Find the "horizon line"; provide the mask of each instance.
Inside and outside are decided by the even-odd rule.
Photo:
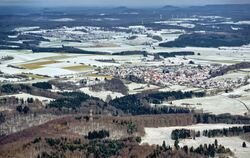
[[[142,6],[138,6],[122,5],[106,6],[88,5],[84,6],[70,5],[65,5],[57,6],[59,5],[47,6],[29,5],[24,5],[18,4],[12,5],[6,4],[0,4],[0,7],[15,7],[26,8],[24,7],[31,8],[108,8],[106,9],[111,8],[109,9],[116,8],[120,8],[122,7],[130,9],[135,9],[152,8],[163,8],[167,6],[172,7],[184,8],[191,7],[200,7],[211,6],[215,6],[238,5],[250,5],[250,3],[243,3],[239,4],[235,3],[222,4],[218,4],[214,3],[216,4],[210,4],[198,5],[200,4],[194,5],[167,5],[169,4],[163,5],[147,6],[148,5]]]

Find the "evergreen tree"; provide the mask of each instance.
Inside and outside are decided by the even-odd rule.
[[[23,113],[26,114],[30,111],[29,107],[25,106],[23,109]]]
[[[183,148],[183,150],[186,151],[184,152],[188,154],[188,146],[186,144]]]
[[[166,148],[166,144],[164,140],[162,146],[165,150]]]
[[[216,148],[218,147],[218,140],[216,138],[214,143]]]
[[[242,145],[243,148],[246,148],[247,147],[245,142],[243,142]]]
[[[4,114],[0,112],[0,124],[4,122],[5,122],[5,115]]]
[[[180,148],[179,145],[179,140],[177,140],[179,139],[175,140],[174,145],[177,150]]]
[[[194,153],[194,149],[193,146],[192,146],[189,151],[192,153],[193,151]]]
[[[17,111],[20,113],[22,113],[23,109],[22,106],[17,106],[16,108],[16,112]]]

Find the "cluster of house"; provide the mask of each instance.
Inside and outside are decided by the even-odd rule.
[[[180,85],[192,87],[203,88],[218,88],[225,89],[230,88],[237,87],[243,84],[244,80],[239,78],[235,79],[212,80],[210,78],[210,70],[218,69],[219,65],[195,66],[189,66],[185,65],[181,66],[138,66],[122,65],[124,66],[116,67],[114,66],[101,69],[99,73],[105,75],[115,76],[120,78],[127,79],[131,76],[135,77],[144,82],[162,86]]]
[[[82,40],[88,40],[107,39],[112,39],[113,36],[121,35],[117,33],[112,31],[105,31],[98,27],[74,27],[72,28],[65,27],[61,28],[52,30],[48,30],[40,32],[42,36],[49,37],[57,38],[62,39],[66,39],[79,40],[79,42]]]

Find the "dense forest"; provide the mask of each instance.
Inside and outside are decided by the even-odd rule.
[[[190,91],[190,92],[173,91],[171,92],[160,92],[148,94],[145,98],[148,102],[155,104],[161,104],[163,101],[176,100],[189,98],[196,97],[203,97],[205,96],[205,92],[194,92]]]
[[[185,47],[189,46],[200,47],[211,47],[232,46],[239,46],[246,45],[250,43],[249,36],[248,38],[247,34],[243,35],[244,34],[228,33],[221,34],[217,33],[203,33],[205,34],[197,33],[193,33],[191,34],[186,34],[182,35],[177,39],[175,41],[171,41],[164,43],[160,43],[159,46],[164,47]]]
[[[61,93],[58,93],[63,96],[64,97],[62,97],[51,102],[50,101],[49,107],[54,108],[56,108],[60,110],[63,108],[67,108],[71,109],[76,110],[76,109],[81,107],[82,103],[88,100],[92,100],[101,101],[97,98],[95,98],[83,93],[79,92],[65,92]]]
[[[123,83],[123,81],[118,78],[112,78],[111,80],[107,80],[107,79],[103,82],[105,83],[101,83],[90,86],[91,90],[96,91],[100,91],[104,90],[109,91],[121,93],[121,94],[126,95],[128,94],[128,90],[127,86]]]
[[[187,113],[191,112],[189,110],[185,108],[175,107],[168,107],[164,106],[160,107],[154,107],[150,106],[150,103],[157,104],[159,104],[165,101],[176,99],[192,98],[194,96],[203,96],[206,94],[200,92],[196,93],[192,92],[185,92],[177,91],[179,92],[172,91],[174,92],[160,92],[145,94],[141,95],[141,94],[132,95],[128,95],[120,98],[117,98],[109,102],[110,105],[116,108],[120,109],[126,113],[128,113],[134,115],[155,114],[159,114],[180,113]]]
[[[52,84],[48,82],[41,82],[31,85],[18,84],[14,85],[8,84],[0,86],[0,94],[14,94],[22,92],[31,94],[55,99],[54,101],[50,102],[47,107],[59,109],[59,110],[66,109],[76,110],[90,103],[98,107],[103,108],[107,106],[110,106],[122,111],[127,114],[137,115],[152,114],[160,114],[183,113],[189,113],[190,111],[189,109],[180,107],[166,106],[158,107],[157,104],[161,104],[165,101],[170,101],[178,99],[182,99],[196,97],[201,97],[205,96],[205,92],[183,92],[179,91],[167,92],[150,92],[139,94],[129,95],[111,100],[107,103],[98,98],[90,96],[81,92],[53,92],[46,90],[52,88]],[[126,94],[128,90],[121,80],[115,78],[111,80],[106,80],[103,84],[96,87],[98,88],[102,87],[107,90],[113,90],[115,89],[121,93]],[[112,111],[114,112],[114,108]]]
[[[94,157],[108,157],[117,155],[120,150],[125,147],[123,142],[120,140],[93,140],[91,141],[87,144],[81,141],[81,139],[77,139],[72,141],[66,138],[57,138],[59,139],[53,138],[45,138],[45,140],[46,144],[50,146],[50,148],[54,149],[54,152],[46,153],[48,152],[42,152],[42,153],[38,155],[38,157],[43,158],[48,155],[52,156],[65,157],[62,151],[69,151],[72,153],[78,151],[82,152],[82,154],[89,158],[90,155],[94,155]],[[44,140],[38,138],[32,142],[35,144],[42,143],[40,142]]]
[[[15,84],[17,85],[11,84],[3,84],[5,85],[1,85],[0,88],[0,95],[3,94],[13,94],[18,93],[24,91],[25,91],[29,92],[31,89],[28,85],[20,84]]]
[[[52,89],[52,85],[48,82],[36,82],[38,83],[33,83],[32,86],[43,89]]]

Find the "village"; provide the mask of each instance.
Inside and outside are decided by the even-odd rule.
[[[117,67],[113,66],[100,69],[100,75],[109,75],[117,77],[124,79],[133,78],[137,78],[137,82],[147,83],[162,86],[166,86],[179,85],[183,86],[199,88],[208,89],[223,89],[236,88],[244,84],[247,79],[241,78],[230,79],[218,80],[210,80],[211,77],[210,72],[218,69],[221,67],[218,65],[210,65],[200,66],[202,65],[194,66],[190,65],[174,66],[140,66],[122,65],[124,66]]]

